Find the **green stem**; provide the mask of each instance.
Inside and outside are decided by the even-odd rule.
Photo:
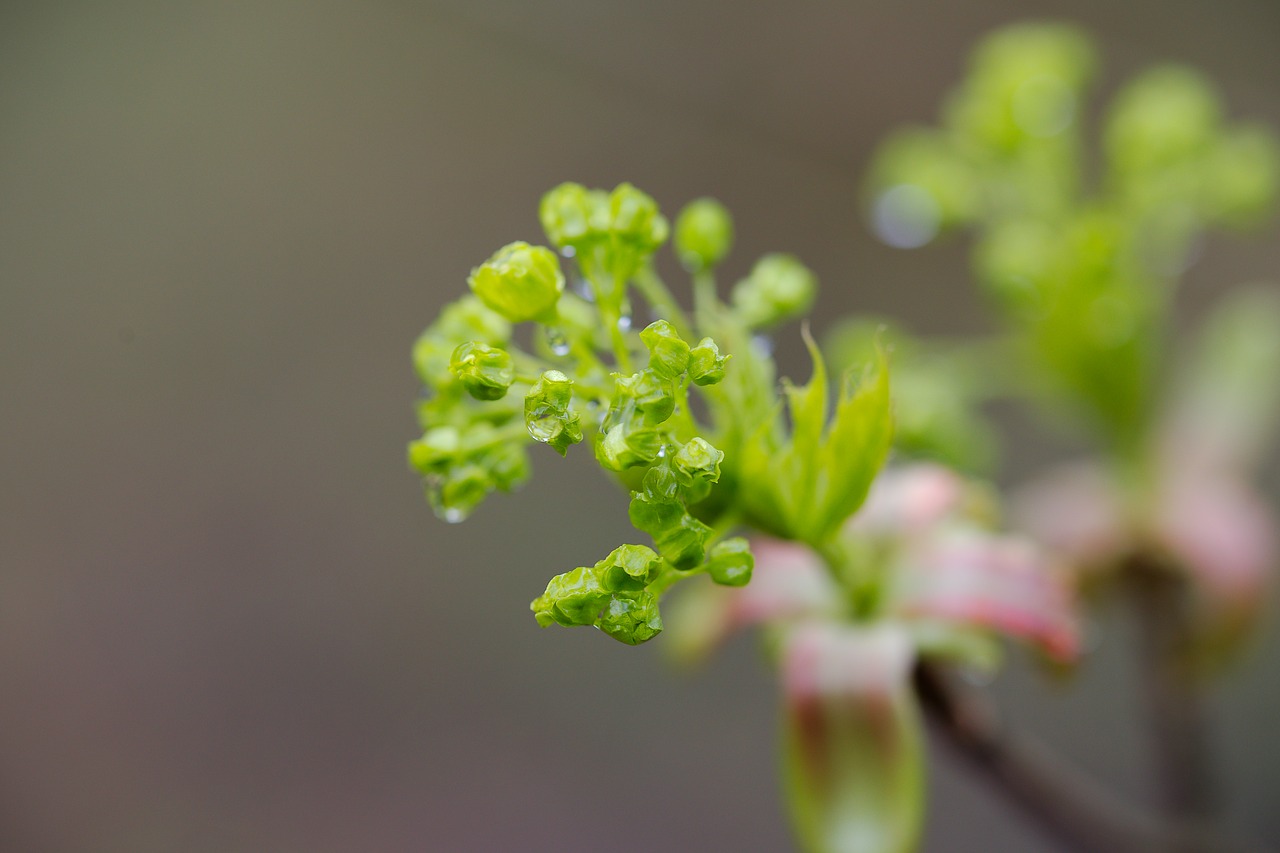
[[[699,435],[701,431],[690,408],[688,391],[689,381],[687,376],[676,383],[676,403],[673,416],[678,420],[683,433],[680,438],[686,441],[695,436]]]
[[[687,340],[692,340],[692,329],[687,316],[651,265],[646,265],[637,273],[635,281],[638,290],[659,315],[670,321],[681,336]]]
[[[620,314],[616,308],[602,310],[602,319],[608,326],[613,351],[619,372],[629,374],[633,372],[633,367],[630,350],[624,333],[619,326]]]
[[[693,275],[694,299],[694,313],[697,324],[703,330],[714,329],[714,319],[718,311],[718,302],[715,279],[712,273],[708,271],[701,271]]]

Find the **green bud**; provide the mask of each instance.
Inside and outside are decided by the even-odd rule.
[[[646,369],[629,376],[615,374],[615,398],[610,412],[622,413],[629,409],[633,409],[640,414],[644,423],[650,425],[658,425],[668,420],[674,411],[675,402],[673,390],[670,380],[664,379],[652,369]]]
[[[589,190],[580,184],[568,182],[556,187],[544,195],[539,206],[539,219],[544,230],[551,242],[558,247],[571,247],[579,251],[590,241],[599,237],[608,227],[609,196],[601,190]]]
[[[629,509],[629,517],[634,527],[647,533],[656,538],[659,532],[678,526],[682,516],[686,514],[685,508],[675,499],[666,499],[641,493],[633,493]]]
[[[671,462],[677,481],[686,488],[698,481],[709,483],[718,482],[720,475],[720,464],[725,454],[700,437],[694,437],[677,452]]]
[[[547,586],[544,594],[533,601],[531,608],[539,625],[545,627],[555,623],[567,627],[595,624],[609,599],[609,594],[601,585],[599,574],[594,567],[581,567],[553,577]]]
[[[1009,26],[988,37],[974,53],[968,78],[947,106],[948,123],[967,142],[1007,152],[1025,143],[1028,138],[1039,139],[1055,137],[1079,119],[1081,94],[1094,68],[1093,48],[1085,35],[1071,26],[1038,23]]]
[[[514,371],[510,355],[504,350],[492,347],[480,342],[471,341],[459,345],[451,356],[450,369],[473,398],[485,401],[497,400],[505,396],[514,379]]]
[[[688,269],[695,272],[713,268],[727,255],[733,243],[734,231],[732,219],[727,209],[717,200],[710,198],[700,198],[688,204],[677,217],[675,228],[675,243],[677,254]]]
[[[734,537],[723,541],[712,548],[708,554],[707,571],[715,583],[726,586],[745,586],[751,579],[754,567],[754,559],[746,538]]]
[[[548,370],[541,375],[525,397],[525,422],[530,436],[536,441],[548,444],[563,456],[570,445],[584,440],[579,416],[569,411],[572,394],[572,381],[560,371]]]
[[[1035,306],[1040,295],[1058,260],[1061,235],[1042,222],[1012,220],[992,224],[975,249],[974,256],[975,267],[983,284],[1014,306]]]
[[[726,364],[730,357],[726,355],[722,356],[716,343],[710,337],[704,337],[697,346],[691,349],[688,368],[689,375],[694,384],[701,386],[715,385],[724,379],[726,371]]]
[[[762,257],[756,264],[748,277],[737,284],[732,294],[733,305],[750,327],[768,326],[807,312],[813,303],[816,291],[816,280],[812,272],[792,255],[775,253]]]
[[[597,448],[597,458],[603,467],[615,471],[620,471],[650,462],[655,459],[665,442],[665,437],[660,431],[650,428],[629,429],[626,424],[617,424],[606,430],[600,439]]]
[[[656,596],[646,590],[636,592],[616,594],[610,598],[596,625],[604,632],[618,641],[631,645],[638,645],[651,639],[661,632],[663,627]]]
[[[655,543],[665,558],[677,569],[685,571],[695,568],[702,563],[705,553],[705,544],[712,530],[704,524],[685,513],[677,525],[661,532],[655,539]]]
[[[622,591],[638,591],[644,588],[655,579],[661,568],[661,559],[652,549],[638,545],[623,545],[616,549],[605,559],[596,564],[596,570],[605,589],[612,593]]]
[[[514,242],[500,249],[487,261],[471,273],[469,283],[474,293],[491,309],[512,322],[522,322],[547,316],[554,308],[564,287],[564,280],[556,255],[546,247],[532,246],[523,242]]]
[[[440,479],[428,478],[427,489],[428,497],[436,514],[446,520],[456,522],[465,519],[495,487],[495,483],[483,467],[477,464],[466,464],[451,469]]]
[[[640,338],[650,352],[650,369],[660,377],[671,379],[680,375],[687,369],[690,359],[690,347],[679,335],[673,325],[665,320],[657,320],[640,332]]]
[[[1134,79],[1117,96],[1113,103],[1105,130],[1107,147],[1113,166],[1123,177],[1164,169],[1193,161],[1208,152],[1219,131],[1221,120],[1219,99],[1207,80],[1194,70],[1176,66],[1165,66],[1148,71]]]
[[[1246,126],[1226,133],[1216,146],[1210,159],[1206,184],[1209,205],[1216,216],[1232,225],[1248,225],[1256,222],[1268,212],[1275,200],[1280,183],[1280,148],[1274,135],[1264,128]]]
[[[461,435],[459,430],[452,426],[443,426],[428,430],[422,438],[409,444],[409,459],[411,466],[423,474],[440,473],[446,471],[459,452],[461,445]]]
[[[652,197],[628,183],[623,183],[616,187],[609,196],[609,230],[615,238],[633,247],[643,254],[651,254],[667,239],[669,228],[666,220],[659,212],[657,204]]]
[[[660,464],[652,467],[646,472],[642,482],[643,492],[648,499],[662,502],[673,501],[677,498],[680,492],[680,485],[674,473],[668,464]]]
[[[453,375],[449,368],[451,354],[459,344],[469,340],[474,340],[496,346],[503,346],[510,338],[511,326],[508,321],[488,308],[475,296],[470,294],[445,307],[435,322],[423,332],[414,345],[413,360],[418,373],[424,383],[436,389],[453,382]]]
[[[633,525],[651,536],[663,557],[678,569],[687,570],[697,567],[703,560],[705,543],[711,531],[707,526],[690,516],[682,504],[674,500],[664,500],[638,492],[633,493],[629,509],[629,516]]]
[[[511,442],[502,442],[491,447],[481,458],[496,488],[509,491],[528,480],[530,473],[529,459],[524,447]]]

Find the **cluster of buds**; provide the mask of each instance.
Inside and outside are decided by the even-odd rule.
[[[750,343],[754,332],[807,310],[817,284],[812,273],[790,255],[766,255],[722,304],[710,275],[732,246],[733,223],[724,207],[710,198],[693,201],[677,217],[676,252],[701,290],[693,323],[654,272],[652,256],[668,237],[668,224],[652,198],[626,183],[608,192],[567,182],[545,194],[538,215],[554,250],[521,242],[508,244],[471,272],[471,295],[446,308],[415,346],[415,361],[429,394],[418,410],[425,434],[409,446],[409,462],[423,475],[431,502],[444,519],[462,520],[493,490],[509,491],[528,479],[527,446],[541,442],[564,456],[577,444],[589,445],[598,464],[630,492],[629,518],[654,546],[623,545],[602,561],[555,576],[531,606],[539,625],[592,626],[628,645],[648,641],[662,629],[659,598],[676,581],[700,574],[725,587],[744,587],[752,577],[755,561],[745,538],[726,536],[742,517],[776,513],[793,535],[816,541],[856,510],[888,449],[889,427],[887,372],[882,358],[874,379],[856,392],[847,384],[825,439],[826,381],[818,354],[814,382],[791,391],[792,427],[781,419],[772,365]],[[647,301],[656,318],[637,332],[630,329],[636,295]],[[560,255],[572,264],[585,287],[567,288]],[[774,479],[768,466],[779,454],[789,460],[786,480]],[[712,423],[699,423],[690,399],[702,394]],[[516,343],[515,326],[534,324],[531,348]],[[822,488],[811,487],[817,469],[830,469]],[[732,359],[718,341],[728,341],[743,355]],[[718,489],[726,477],[735,484],[731,492]]]

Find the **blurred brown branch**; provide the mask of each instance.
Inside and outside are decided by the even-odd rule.
[[[919,698],[933,727],[966,762],[1069,849],[1152,853],[1156,851],[1235,853],[1264,853],[1272,848],[1252,842],[1222,837],[1199,821],[1166,820],[1122,802],[1115,794],[1069,765],[1040,744],[1008,729],[995,708],[978,694],[958,687],[946,672],[934,665],[920,664],[915,671],[915,684]]]

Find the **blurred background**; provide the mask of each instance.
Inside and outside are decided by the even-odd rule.
[[[629,179],[673,212],[696,195],[716,195],[736,213],[740,247],[724,270],[730,282],[768,249],[799,253],[822,280],[817,328],[844,311],[890,313],[921,333],[980,331],[987,321],[968,277],[963,240],[906,253],[876,243],[858,210],[860,182],[874,144],[898,124],[931,120],[973,41],[994,26],[1029,17],[1070,17],[1096,34],[1106,63],[1101,93],[1144,64],[1171,59],[1194,63],[1221,86],[1232,114],[1280,125],[1280,7],[1269,0],[890,2],[367,2],[43,2],[0,7],[0,851],[777,851],[791,846],[776,792],[776,687],[745,638],[695,678],[673,673],[658,643],[632,650],[585,631],[538,630],[526,607],[551,576],[632,539],[622,495],[584,454],[535,453],[536,477],[522,496],[494,498],[460,527],[435,520],[403,458],[415,430],[410,342],[493,249],[514,239],[539,240],[536,199],[563,179],[608,187]],[[1031,730],[1133,801],[1150,801],[1127,627],[1104,612],[1094,628],[1099,644],[1075,679],[1053,682],[1018,657],[990,688],[1015,724]],[[1224,814],[1232,826],[1280,844],[1279,632],[1274,621],[1211,697]],[[925,846],[929,851],[1054,850],[1032,826],[939,752]],[[1188,324],[1229,286],[1280,275],[1280,227],[1255,240],[1214,239],[1190,273],[1182,304]],[[1002,479],[1015,483],[1030,467],[1072,452],[1012,414]],[[783,371],[807,375],[799,346],[781,341]],[[1280,492],[1273,459],[1267,493]]]

